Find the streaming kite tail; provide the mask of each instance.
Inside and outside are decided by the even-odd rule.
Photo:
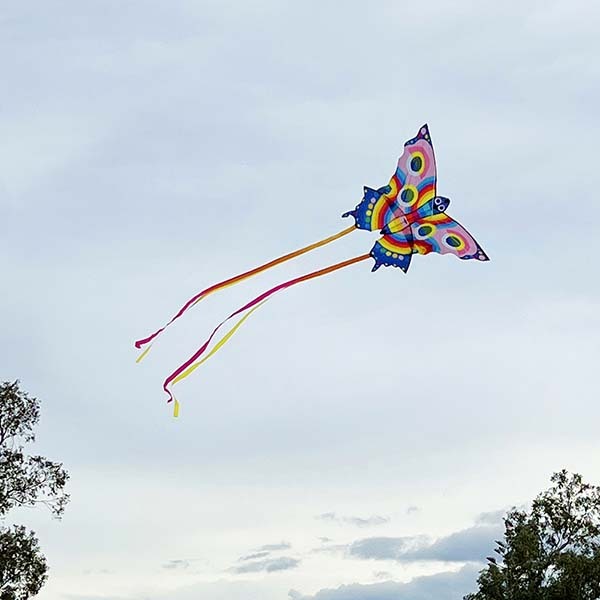
[[[146,347],[144,351],[140,354],[136,361],[139,362],[144,358],[151,348],[151,343],[168,327],[175,321],[181,317],[184,313],[198,302],[207,296],[222,289],[232,286],[269,269],[334,241],[350,233],[356,229],[354,225],[334,235],[282,256],[257,267],[213,285],[199,292],[187,301],[171,319],[165,325],[146,337],[135,341],[135,347],[139,349]]]
[[[370,258],[370,254],[364,254],[293,279],[278,285],[261,294],[243,306],[232,313],[216,327],[202,346],[185,362],[166,378],[163,384],[163,389],[169,397],[168,403],[175,400],[177,412],[179,406],[171,390],[172,386],[187,377],[203,363],[216,353],[234,334],[244,322],[249,317],[272,296],[278,292],[298,284],[330,273]],[[207,355],[203,356],[215,336],[222,326],[230,320],[246,312],[243,316],[231,330],[217,343]]]

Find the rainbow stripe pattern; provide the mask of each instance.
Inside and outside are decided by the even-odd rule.
[[[415,137],[407,141],[394,173],[387,185],[377,189],[365,187],[363,197],[353,211],[346,212],[343,217],[353,216],[355,224],[335,234],[207,287],[193,295],[165,325],[135,342],[135,347],[143,351],[137,359],[138,363],[147,355],[152,345],[164,331],[207,296],[223,290],[339,239],[358,229],[369,231],[379,231],[382,235],[369,252],[286,281],[260,294],[233,312],[216,326],[203,344],[164,380],[163,389],[173,406],[174,417],[179,415],[180,405],[173,393],[172,387],[187,378],[224,346],[253,313],[275,294],[304,282],[321,277],[371,258],[375,261],[373,272],[382,266],[393,266],[407,272],[414,254],[453,254],[461,259],[489,260],[487,255],[467,230],[446,213],[451,200],[436,194],[437,179],[435,157],[428,126],[423,125]],[[232,326],[225,334],[223,329],[228,323]]]
[[[454,255],[464,260],[475,259],[482,261],[490,260],[487,255],[467,230],[445,213],[450,201],[446,198],[437,195],[436,187],[437,179],[435,157],[428,126],[424,124],[416,136],[406,142],[395,172],[386,186],[376,189],[365,187],[363,198],[353,211],[345,212],[342,217],[354,216],[356,228],[371,231],[380,231],[384,235],[375,243],[369,255],[375,260],[373,272],[383,265],[397,267],[407,273],[413,254],[427,254],[431,252]]]

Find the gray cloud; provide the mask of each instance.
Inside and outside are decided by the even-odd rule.
[[[348,544],[325,544],[320,547],[312,549],[311,553],[318,554],[329,554],[333,555],[346,553],[348,549]]]
[[[406,558],[410,560],[429,560],[452,561],[470,561],[479,562],[484,561],[485,557],[494,548],[494,540],[502,534],[502,529],[495,526],[475,526],[439,539],[429,546],[415,551]]]
[[[91,595],[87,594],[83,595],[68,594],[64,594],[62,597],[67,600],[131,600],[131,596],[117,596],[95,595]]]
[[[366,518],[356,517],[344,517],[343,522],[351,524],[360,527],[364,527],[380,525],[390,522],[389,518],[376,515],[370,517]]]
[[[100,569],[96,570],[92,569],[87,569],[83,572],[85,576],[86,575],[109,575],[114,573],[115,572],[109,569]]]
[[[499,509],[501,510],[480,513],[476,519],[476,524],[483,525],[497,525],[503,523],[503,519],[507,512],[505,509]]]
[[[186,569],[190,566],[190,562],[188,560],[180,559],[174,559],[176,560],[171,560],[161,566],[164,569],[172,570],[181,569]]]
[[[259,547],[253,552],[243,556],[238,559],[238,563],[243,563],[232,567],[228,570],[235,573],[273,572],[287,570],[294,568],[301,562],[297,559],[286,557],[271,558],[272,553],[290,549],[292,544],[286,542],[282,542],[277,544],[267,544]]]
[[[316,516],[315,518],[318,519],[326,521],[335,521],[336,519],[336,514],[333,512],[327,512]]]
[[[389,518],[377,515],[374,515],[366,518],[353,516],[339,516],[334,512],[329,512],[323,513],[314,518],[325,521],[334,522],[341,524],[346,524],[361,527],[365,527],[381,525],[390,522]]]
[[[418,577],[407,583],[387,582],[367,585],[355,584],[345,585],[335,589],[324,589],[318,592],[313,596],[305,596],[292,589],[289,593],[290,600],[462,600],[463,596],[474,589],[478,570],[473,565],[467,565],[457,572],[445,572],[430,576]]]
[[[238,561],[244,561],[260,559],[270,555],[270,551],[260,551],[262,552],[258,552],[247,555],[239,558]]]
[[[348,554],[354,557],[364,559],[389,560],[402,560],[429,545],[428,537],[423,536],[416,536],[412,537],[374,537],[357,540],[348,547]]]
[[[387,560],[393,560],[401,562],[426,561],[467,562],[467,561],[480,562],[485,560],[485,556],[493,549],[495,539],[502,534],[502,529],[498,526],[478,525],[438,539],[432,542],[423,536],[409,537],[375,537],[359,540],[350,545],[347,552],[352,557],[364,559]]]
[[[410,515],[410,514],[414,514],[420,511],[419,507],[415,505],[411,505],[406,509],[406,513]]]
[[[287,570],[295,568],[300,564],[300,560],[289,557],[282,557],[278,558],[249,562],[232,568],[231,571],[240,574],[246,573],[267,572],[267,573]]]
[[[257,552],[270,552],[291,549],[291,544],[287,542],[282,542],[278,544],[269,544],[261,546],[257,548]]]

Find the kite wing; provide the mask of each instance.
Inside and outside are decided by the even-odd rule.
[[[370,253],[371,257],[376,261],[371,271],[376,271],[381,265],[398,267],[406,273],[410,265],[412,255],[414,252],[413,247],[413,235],[411,229],[408,228],[401,232],[385,235],[376,242]]]
[[[354,217],[355,224],[334,235],[279,257],[261,265],[212,285],[197,293],[185,303],[167,324],[146,337],[135,342],[137,348],[144,349],[138,361],[148,353],[152,343],[164,330],[206,296],[241,282],[249,278],[336,240],[357,229],[381,232],[381,237],[376,241],[369,254],[360,255],[284,282],[262,293],[232,313],[214,328],[211,334],[199,349],[165,379],[163,389],[174,404],[174,416],[179,415],[179,404],[173,394],[172,387],[187,377],[223,347],[250,316],[272,296],[281,291],[371,258],[376,262],[371,270],[375,271],[383,265],[396,267],[407,273],[413,254],[427,254],[432,252],[455,255],[462,259],[490,260],[487,255],[467,230],[446,214],[450,200],[436,195],[436,163],[428,127],[423,125],[415,137],[406,142],[395,172],[387,185],[378,189],[365,187],[363,198],[354,210],[342,215]],[[234,319],[238,320],[227,333],[218,338],[221,329]]]
[[[488,262],[489,258],[481,247],[469,232],[461,225],[444,212],[440,212],[424,218],[411,225],[415,253],[424,254],[435,252],[442,254],[453,254],[462,260],[475,259]]]
[[[428,127],[424,125],[415,137],[407,141],[404,145],[404,151],[398,162],[396,170],[388,185],[376,190],[365,186],[363,200],[356,206],[355,210],[345,213],[343,217],[354,216],[356,228],[372,231],[381,230],[392,220],[399,216],[406,215],[417,210],[427,204],[436,194],[436,169],[435,158]]]

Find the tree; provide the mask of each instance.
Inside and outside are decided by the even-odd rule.
[[[0,383],[0,520],[4,521],[9,510],[16,507],[30,507],[42,504],[48,507],[55,518],[60,518],[69,499],[64,490],[69,477],[62,465],[37,455],[27,455],[24,451],[25,445],[35,441],[34,427],[39,423],[40,407],[38,400],[23,392],[18,381]],[[47,564],[34,533],[21,526],[6,527],[2,525],[0,529],[0,600],[25,600],[39,592],[47,577]]]
[[[47,564],[45,558],[40,551],[38,542],[33,532],[27,532],[24,526],[15,526],[11,528],[0,528],[0,600],[23,600],[38,593],[47,579]]]
[[[581,476],[563,470],[551,476],[552,487],[537,496],[533,503],[530,511],[512,509],[504,519],[505,531],[504,541],[496,541],[497,546],[495,550],[500,560],[488,556],[488,566],[478,575],[478,592],[465,596],[465,600],[600,600],[600,487],[584,483]]]

